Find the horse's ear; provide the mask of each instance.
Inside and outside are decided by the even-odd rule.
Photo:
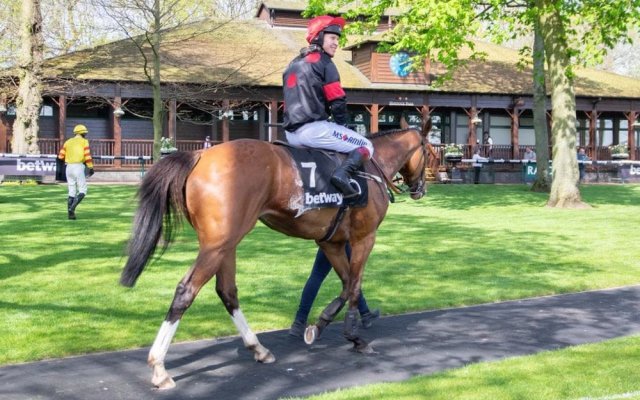
[[[400,128],[403,129],[409,129],[410,126],[409,125],[404,115],[402,115],[400,121]]]
[[[427,114],[427,115],[423,117],[422,131],[422,135],[425,137],[426,137],[432,127],[432,120],[430,114]]]

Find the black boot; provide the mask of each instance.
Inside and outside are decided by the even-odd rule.
[[[85,194],[83,193],[79,193],[71,205],[69,209],[69,219],[76,219],[75,214],[75,209],[85,196]]]
[[[72,206],[75,200],[75,197],[68,196],[68,219],[76,219],[75,214],[72,210]]]
[[[334,172],[331,178],[331,182],[336,188],[342,192],[345,198],[351,198],[356,196],[360,193],[351,185],[350,180],[353,174],[358,170],[365,160],[361,152],[357,149],[350,152],[347,157],[342,163]]]

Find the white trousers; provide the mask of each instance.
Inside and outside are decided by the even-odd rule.
[[[367,138],[344,126],[328,121],[317,121],[303,125],[294,132],[286,131],[286,136],[289,143],[295,146],[301,146],[331,150],[343,153],[348,153],[360,147],[366,147],[371,157],[373,156],[374,150],[372,143]]]
[[[66,165],[66,174],[68,186],[68,191],[69,197],[75,197],[77,193],[82,193],[86,195],[87,191],[87,184],[84,171],[85,171],[85,165],[82,163],[71,163]]]

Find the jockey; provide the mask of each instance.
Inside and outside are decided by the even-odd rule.
[[[58,158],[65,161],[66,165],[66,176],[68,184],[68,219],[76,220],[75,209],[87,194],[87,184],[85,176],[85,164],[88,169],[88,177],[94,174],[94,167],[90,149],[89,142],[85,137],[88,131],[85,125],[80,124],[75,126],[73,131],[74,137],[66,141],[60,150]]]
[[[331,150],[349,154],[344,162],[335,170],[330,182],[343,193],[345,198],[355,197],[359,192],[350,184],[351,175],[365,162],[373,156],[373,145],[369,140],[345,126],[348,121],[346,95],[341,85],[339,73],[332,59],[338,48],[338,41],[345,24],[344,18],[325,15],[314,18],[309,22],[306,39],[310,45],[302,49],[300,53],[289,65],[283,74],[284,112],[284,127],[288,142],[293,145]],[[333,122],[328,120],[331,115]]]

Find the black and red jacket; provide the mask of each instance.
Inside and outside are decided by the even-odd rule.
[[[283,74],[284,112],[284,129],[288,131],[294,131],[303,125],[311,122],[327,120],[331,114],[336,123],[346,125],[348,121],[346,102],[346,95],[340,83],[340,78],[337,68],[328,55],[317,46],[312,46],[302,50],[300,55],[291,62]]]

